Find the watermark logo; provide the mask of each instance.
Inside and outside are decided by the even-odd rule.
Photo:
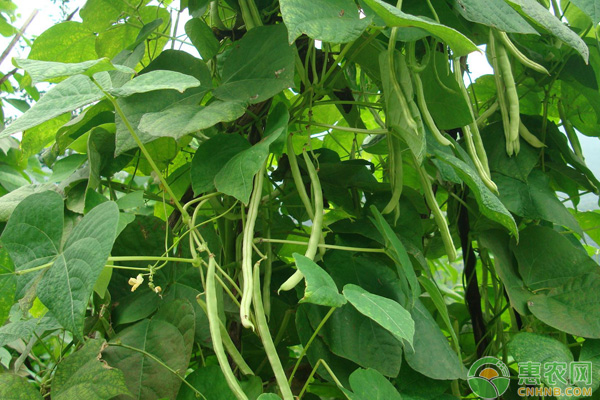
[[[591,361],[555,362],[544,362],[518,362],[518,387],[517,394],[521,397],[587,397],[592,396],[592,384],[593,366]],[[468,371],[467,380],[470,387],[474,394],[484,399],[497,399],[507,391],[510,381],[510,373],[506,364],[497,358],[488,356],[477,360]]]
[[[507,391],[510,381],[510,374],[507,366],[500,360],[494,357],[483,357],[475,362],[468,371],[467,380],[471,389],[475,394],[484,399],[496,399]]]
[[[591,361],[568,362],[548,362],[542,363],[529,361],[518,363],[518,383],[521,387],[517,391],[518,395],[522,397],[528,397],[532,396],[541,397],[555,396],[556,397],[587,397],[592,396],[592,370],[593,366]]]

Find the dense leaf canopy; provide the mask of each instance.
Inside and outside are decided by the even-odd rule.
[[[297,398],[366,400],[475,398],[466,371],[480,356],[502,358],[514,375],[506,396],[517,397],[517,374],[522,364],[591,362],[591,382],[555,381],[543,374],[540,384],[565,390],[574,385],[596,390],[600,383],[600,269],[596,260],[600,243],[599,181],[586,163],[580,139],[600,137],[600,45],[598,38],[600,3],[590,0],[357,0],[88,0],[78,13],[59,21],[31,42],[28,58],[14,58],[14,70],[1,77],[2,103],[20,110],[19,118],[6,117],[0,135],[0,391],[1,399],[227,399],[292,400]],[[0,34],[18,39],[24,32],[14,28],[16,5],[0,1]],[[470,53],[486,57],[494,73],[471,78]],[[581,207],[581,199],[591,197],[595,207]]]

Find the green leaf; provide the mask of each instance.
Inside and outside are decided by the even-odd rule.
[[[594,25],[598,25],[600,22],[600,1],[596,0],[572,0],[572,3],[580,9],[593,20]]]
[[[230,160],[239,153],[251,147],[247,140],[238,135],[233,134],[219,134],[201,143],[197,150],[192,161],[191,170],[191,177],[193,190],[196,195],[213,190],[215,186],[215,177],[227,163]]]
[[[23,319],[8,323],[1,327],[0,328],[0,348],[19,339],[28,342],[32,339],[34,333],[39,336],[43,335],[47,331],[59,329],[60,326],[56,320],[48,314],[41,318]]]
[[[195,324],[196,320],[195,311],[192,303],[186,299],[177,299],[164,305],[163,305],[154,317],[154,319],[160,319],[170,323],[178,328],[184,340],[186,351],[185,355],[187,358],[191,357],[194,342],[195,332]]]
[[[589,51],[588,47],[582,39],[577,34],[564,24],[546,8],[534,0],[508,0],[509,4],[514,8],[522,15],[528,18],[530,23],[542,27],[555,36],[580,53],[587,64],[589,56]]]
[[[358,369],[349,376],[350,384],[355,396],[351,396],[352,400],[402,400],[402,397],[392,384],[382,375],[378,371],[371,369]]]
[[[54,25],[37,37],[32,46],[28,58],[33,60],[48,61],[67,63],[76,63],[84,61],[98,59],[95,49],[95,41],[96,37],[92,31],[91,31],[81,23],[72,21],[66,21]]]
[[[313,39],[331,43],[346,43],[357,39],[371,22],[371,18],[360,19],[359,12],[353,0],[319,0],[315,1],[305,0],[280,0],[281,13],[288,32],[290,45],[303,33]]]
[[[256,399],[259,400],[281,400],[281,396],[280,398],[278,395],[271,393],[263,393]]]
[[[582,230],[576,220],[561,201],[557,198],[555,193],[550,187],[549,177],[540,170],[534,170],[528,175],[526,183],[518,180],[501,175],[494,175],[493,180],[497,185],[500,195],[500,199],[509,211],[519,216],[534,220],[541,219],[555,223],[566,227],[583,236]]]
[[[149,91],[172,89],[183,93],[186,89],[200,86],[200,81],[194,77],[174,71],[162,70],[155,70],[138,76],[126,83],[121,87],[110,90],[111,94],[118,97],[126,97],[133,94],[151,92]]]
[[[590,361],[593,363],[592,368],[592,388],[595,392],[600,386],[600,340],[592,340],[588,339],[583,343],[579,357],[579,361]]]
[[[140,74],[143,75],[152,71],[162,71],[166,70],[178,72],[195,78],[202,83],[200,87],[188,89],[183,93],[173,90],[166,90],[135,94],[127,97],[116,99],[127,119],[132,126],[144,144],[156,140],[155,136],[149,135],[139,130],[138,126],[144,114],[159,112],[175,105],[180,105],[198,104],[212,85],[210,72],[204,62],[183,51],[171,50],[166,50],[153,60]],[[115,119],[117,127],[116,150],[114,154],[118,155],[126,151],[138,147],[121,118],[117,115]]]
[[[362,0],[380,16],[388,27],[415,27],[420,28],[439,38],[444,42],[451,47],[455,56],[463,56],[478,50],[476,46],[472,41],[456,30],[449,27],[424,18],[404,13],[397,8],[381,0]]]
[[[116,2],[109,0],[88,0],[82,8],[79,13],[84,25],[95,32],[100,32],[117,22],[122,13],[127,10],[127,3],[123,2]]]
[[[277,125],[269,127],[265,130],[263,139],[253,146],[240,152],[231,158],[217,174],[214,180],[215,185],[218,191],[230,195],[247,204],[252,191],[254,175],[261,169],[269,154],[270,145],[276,141],[282,134],[286,133],[287,123],[283,126]]]
[[[0,326],[2,326],[7,319],[11,308],[15,301],[16,287],[16,277],[14,274],[14,265],[6,249],[4,248],[0,248]]]
[[[159,137],[169,136],[178,139],[188,134],[197,132],[211,127],[220,122],[230,122],[235,120],[244,114],[246,109],[242,103],[236,102],[225,102],[217,101],[211,103],[207,106],[191,105],[180,105],[155,113],[148,113],[142,116],[138,129],[152,136]]]
[[[33,194],[45,192],[57,188],[52,184],[34,184],[30,185],[24,186],[0,197],[0,221],[7,221],[17,206],[26,198]]]
[[[52,88],[30,109],[19,118],[0,133],[0,138],[8,136],[34,127],[52,119],[64,113],[69,112],[101,99],[105,96],[102,91],[93,83],[89,77],[82,75],[76,75],[65,80]]]
[[[563,285],[551,288],[548,292],[534,295],[528,301],[529,308],[534,315],[543,322],[555,328],[567,333],[588,338],[600,339],[600,274],[596,272],[578,276],[566,281]]]
[[[519,363],[533,362],[542,364],[549,363],[564,363],[568,364],[573,361],[573,356],[569,349],[562,343],[555,339],[534,333],[522,332],[515,335],[507,345],[509,353]],[[549,387],[559,387],[563,390],[568,386],[558,380],[556,385],[550,385],[545,374],[541,373],[541,380]],[[563,400],[568,397],[562,396],[557,398]]]
[[[541,226],[529,226],[521,232],[521,239],[518,245],[512,245],[514,253],[518,263],[519,272],[525,284],[530,290],[535,291],[542,289],[550,289],[563,285],[575,277],[598,273],[598,266],[581,247],[575,247],[570,240],[560,233],[550,228]]]
[[[404,276],[410,287],[412,296],[410,296],[410,309],[417,300],[420,294],[420,287],[411,262],[404,246],[389,224],[375,206],[371,206],[371,211],[375,217],[374,224],[377,229],[384,239],[385,241],[386,252],[396,264],[399,276]]]
[[[429,110],[438,128],[442,130],[447,130],[465,126],[472,122],[471,113],[467,103],[462,95],[459,87],[453,73],[447,69],[448,63],[447,57],[441,52],[437,51],[431,51],[431,59],[426,68],[421,74],[425,100]],[[438,79],[450,90],[441,88]]]
[[[220,42],[216,39],[212,30],[201,18],[191,18],[185,25],[185,32],[204,60],[208,60],[212,58],[217,54],[220,47]]]
[[[575,217],[578,223],[584,232],[595,242],[600,245],[600,213],[596,211],[580,212],[573,212]]]
[[[498,173],[507,177],[519,180],[523,182],[527,182],[528,176],[536,165],[539,158],[539,151],[527,145],[522,145],[519,153],[508,156],[505,146],[505,137],[503,127],[501,122],[497,122],[489,125],[480,131],[488,158],[488,163],[491,171]],[[494,94],[496,89],[494,88]]]
[[[509,246],[510,242],[510,238],[506,232],[498,230],[489,230],[480,233],[478,237],[479,243],[484,247],[490,250],[494,257],[494,266],[496,271],[502,282],[510,300],[511,306],[521,314],[524,315],[530,314],[527,305],[527,301],[531,295],[531,292],[525,288],[523,281],[517,271],[517,266],[515,265],[514,258]]]
[[[186,380],[203,395],[206,399],[217,400],[236,400],[236,397],[229,387],[223,373],[218,365],[209,365],[205,367],[198,368],[192,373],[186,377]],[[248,380],[239,383],[242,388],[250,398],[256,398],[251,396],[250,392],[254,389],[253,386],[257,384],[261,386],[259,394],[262,390],[262,383],[259,377],[253,376]],[[195,400],[198,398],[195,392],[186,386],[182,386],[176,400]],[[278,399],[280,398],[273,394]]]
[[[505,227],[514,235],[518,238],[519,234],[515,221],[511,214],[502,203],[484,184],[476,172],[468,165],[464,162],[453,156],[437,150],[435,154],[440,160],[452,166],[461,179],[466,183],[473,192],[482,214],[493,221],[497,222]]]
[[[121,344],[141,350],[150,354],[175,371],[185,371],[188,365],[189,359],[185,356],[186,350],[185,342],[178,328],[171,324],[160,319],[144,320],[123,330],[111,340],[108,348],[103,351],[103,357],[110,366],[120,369],[124,373],[126,385],[134,399],[143,400],[174,399],[181,385],[181,380],[152,358],[140,352],[126,348],[115,346],[110,346],[110,344]],[[124,400],[131,397],[119,396],[118,400]]]
[[[85,399],[94,400],[109,400],[119,395],[129,395],[125,382],[123,372],[117,369],[108,368],[99,357],[105,344],[103,340],[95,339],[89,341],[79,350],[60,362],[52,381],[52,397],[57,400]]]
[[[21,148],[23,152],[23,156],[26,158],[39,152],[47,145],[55,139],[57,132],[65,123],[69,122],[71,117],[70,113],[66,113],[45,122],[40,125],[24,131],[22,137],[21,144]]]
[[[422,302],[419,299],[411,311],[412,318],[414,321],[414,340],[412,349],[408,348],[405,349],[405,358],[411,368],[430,378],[444,380],[465,379],[466,372],[456,353],[451,348],[447,339],[441,331],[438,325]]]
[[[12,191],[24,186],[30,185],[30,182],[21,172],[14,168],[8,165],[0,165],[0,185],[8,191]]]
[[[38,286],[38,296],[42,302],[53,314],[62,325],[80,338],[83,333],[83,327],[86,308],[95,283],[105,265],[115,239],[119,216],[117,204],[113,202],[106,202],[96,207],[86,215],[72,231],[64,245],[63,250],[54,263],[47,271]]]
[[[75,171],[87,160],[87,156],[84,154],[72,154],[57,161],[54,165],[52,174],[49,178],[49,182],[56,183],[61,182],[70,178]]]
[[[312,345],[319,343],[316,348],[311,354],[312,346],[308,353],[313,365],[319,358],[323,358],[323,354],[328,347],[333,355],[326,353],[327,362],[331,361],[336,364],[339,369],[345,371],[349,377],[351,371],[346,370],[355,368],[349,360],[365,368],[373,368],[388,377],[397,377],[402,363],[402,342],[386,329],[371,319],[361,314],[351,304],[347,304],[335,310],[321,331],[322,335],[317,336],[323,340],[322,342],[315,340]],[[311,328],[306,332],[302,332],[302,338],[305,344],[324,317],[327,310],[323,307],[305,304],[301,306],[306,308]]]
[[[40,393],[33,384],[29,383],[25,378],[9,373],[2,373],[0,376],[0,397],[4,400],[44,400]]]
[[[144,206],[144,190],[138,190],[129,193],[119,198],[116,202],[119,207],[119,209],[124,210],[138,208]]]
[[[47,61],[41,61],[30,59],[15,59],[16,65],[29,73],[34,83],[46,81],[52,81],[61,78],[69,77],[75,75],[82,74],[91,77],[96,73],[106,71],[117,70],[120,72],[132,74],[136,71],[121,65],[113,65],[108,58],[99,58],[101,59],[85,61],[78,63],[70,63]]]
[[[304,297],[300,300],[300,304],[304,302],[331,307],[340,307],[346,303],[346,299],[339,292],[333,280],[329,274],[310,259],[295,252],[293,255],[297,268],[301,271],[305,278],[306,286]]]
[[[62,197],[58,193],[51,191],[46,191],[41,193],[33,194],[22,200],[13,212],[1,236],[1,241],[14,263],[16,271],[36,267],[51,261],[59,254],[63,230],[63,210],[64,206]],[[41,272],[34,272],[18,277],[17,285],[17,297],[21,298],[29,284]]]
[[[491,0],[484,3],[477,0],[457,0],[454,7],[463,17],[469,21],[493,27],[505,32],[516,33],[539,35],[537,31],[522,17],[511,7],[503,0]]]
[[[405,340],[412,345],[414,333],[414,322],[409,312],[405,309],[397,302],[387,298],[369,293],[360,287],[352,284],[347,284],[343,290],[343,295],[359,312],[375,321],[390,332],[399,340]]]
[[[261,26],[251,30],[240,40],[236,44],[227,56],[223,65],[221,85],[214,90],[214,96],[222,100],[249,102],[253,104],[267,100],[285,89],[294,86],[294,48],[288,44],[287,33],[284,23],[270,26]]]

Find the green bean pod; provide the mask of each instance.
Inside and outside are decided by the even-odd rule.
[[[219,323],[222,342],[225,349],[231,358],[232,361],[238,366],[240,371],[245,375],[254,375],[254,373],[243,358],[229,335],[225,326],[219,318]],[[201,298],[196,298],[197,302],[207,315],[208,315],[207,305]]]
[[[246,328],[250,328],[254,330],[254,326],[250,320],[250,309],[252,301],[253,276],[252,271],[252,247],[254,236],[255,225],[258,214],[258,208],[260,203],[265,171],[264,165],[255,177],[253,190],[248,209],[248,213],[244,230],[242,242],[242,276],[243,280],[242,297],[240,303],[240,316],[242,325]]]
[[[558,107],[559,115],[563,124],[564,129],[568,139],[575,154],[583,161],[584,159],[583,153],[581,147],[579,140],[573,126],[567,117],[565,112],[564,107],[561,101],[558,101]]]
[[[294,400],[292,392],[276,349],[272,339],[267,321],[265,315],[261,295],[259,262],[254,267],[253,275],[254,285],[253,295],[254,299],[254,307],[258,333],[259,335],[276,380],[280,391],[284,400]]]
[[[444,137],[437,127],[430,113],[427,105],[425,100],[423,86],[422,81],[418,72],[414,72],[412,75],[416,91],[417,103],[426,124],[429,129],[437,141],[444,146],[448,146],[452,144],[448,139]]]
[[[464,126],[463,129],[464,137],[467,144],[467,150],[475,165],[479,175],[482,180],[490,190],[497,192],[497,188],[491,179],[491,175],[489,169],[487,155],[484,148],[477,125],[469,96],[463,81],[460,63],[459,59],[457,58],[452,61],[453,63],[455,78],[460,88],[464,98],[468,105],[472,118],[471,124]],[[476,135],[476,142],[475,142],[472,135]],[[470,131],[472,127],[474,130]]]
[[[528,143],[533,147],[538,148],[546,147],[546,145],[542,142],[534,135],[530,132],[526,126],[521,122],[520,123],[519,128],[520,128],[519,132],[521,137]]]
[[[545,74],[550,75],[549,71],[544,67],[528,58],[518,49],[510,39],[506,33],[502,31],[497,31],[499,37],[506,48],[521,64],[538,72]]]
[[[287,140],[287,152],[290,168],[295,186],[301,200],[310,219],[314,219],[314,215],[312,205],[304,185],[298,163],[293,146],[293,140],[292,142],[293,135],[289,134]]]
[[[411,131],[418,131],[418,126],[410,111],[409,105],[404,93],[396,77],[395,58],[395,48],[397,33],[397,28],[393,27],[391,31],[388,48],[388,64],[390,76],[390,82],[392,85],[393,90],[399,102],[401,111],[405,119],[405,120]]]
[[[498,61],[497,46],[493,30],[490,30],[489,41],[491,61],[490,63],[494,71],[494,78],[497,90],[498,104],[500,109],[505,137],[506,149],[507,154],[511,157],[514,152],[513,142],[511,138],[510,123],[510,118],[508,105],[508,101],[506,95],[506,90],[502,75],[502,71],[499,65]]]
[[[432,189],[430,180],[424,167],[419,167],[415,159],[415,166],[420,178],[422,188],[424,192],[427,205],[431,210],[441,235],[449,261],[454,261],[457,257],[457,253],[449,229],[448,224],[436,200]]]
[[[311,186],[314,199],[314,217],[312,221],[311,233],[305,255],[307,258],[314,259],[319,247],[319,243],[322,237],[323,213],[323,198],[321,184],[316,170],[306,151],[304,149],[303,155],[311,181]],[[293,289],[304,277],[300,270],[296,270],[296,272],[281,285],[278,291],[287,291]]]
[[[209,327],[214,351],[220,366],[228,385],[238,400],[248,400],[247,396],[242,389],[234,375],[223,347],[223,343],[221,333],[221,322],[218,313],[217,298],[215,284],[215,276],[216,262],[213,254],[210,254],[207,271],[206,288],[206,301],[207,315],[209,323]]]
[[[501,71],[503,80],[506,90],[507,99],[509,107],[510,127],[510,137],[513,142],[518,140],[519,136],[519,124],[520,118],[519,99],[515,83],[509,58],[503,45],[498,43],[496,47],[497,53],[498,65]]]
[[[392,197],[386,206],[382,211],[383,214],[388,214],[398,207],[403,187],[403,176],[402,153],[401,140],[390,133],[388,136],[388,143],[389,151],[388,158],[390,179],[392,188]]]

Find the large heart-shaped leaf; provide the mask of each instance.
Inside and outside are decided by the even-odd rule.
[[[192,76],[174,71],[162,70],[154,70],[136,77],[122,86],[111,90],[110,93],[118,97],[125,97],[139,93],[144,93],[159,90],[168,90],[166,89],[176,90],[182,93],[188,88],[197,87],[201,84],[199,80]]]
[[[101,59],[85,61],[78,63],[64,63],[49,61],[42,61],[27,59],[16,59],[15,63],[29,73],[34,83],[68,77],[80,74],[91,76],[98,72],[116,70],[123,73],[133,74],[135,71],[128,67],[120,65],[113,65],[108,58],[99,58]]]
[[[589,57],[589,49],[585,42],[573,31],[559,20],[555,15],[551,14],[549,10],[534,0],[508,0],[508,3],[512,5],[519,13],[528,18],[531,23],[542,27],[580,53],[586,63]]]
[[[2,234],[1,240],[4,247],[8,252],[15,266],[16,271],[33,268],[52,261],[60,252],[60,248],[63,232],[63,213],[64,205],[62,197],[58,193],[51,191],[45,191],[41,193],[33,194],[22,200],[14,210]],[[17,284],[17,297],[21,298],[29,284],[41,272],[33,272],[18,277]]]
[[[69,356],[59,364],[52,381],[52,398],[58,400],[69,400],[79,398],[93,400],[108,400],[120,395],[128,395],[129,392],[125,384],[123,372],[117,369],[107,367],[100,358],[100,354],[105,342],[96,338],[87,342],[84,347]]]
[[[20,376],[8,373],[2,373],[0,376],[0,397],[4,400],[44,400],[40,393],[33,384],[29,383],[26,379]]]
[[[178,139],[188,134],[200,131],[208,128],[220,122],[230,122],[235,120],[243,115],[246,109],[242,103],[236,102],[222,102],[218,101],[212,103],[205,107],[193,105],[181,105],[158,112],[145,114],[141,119],[138,127],[140,131],[144,132],[152,136],[161,137],[167,136]]]
[[[38,298],[49,308],[60,323],[78,336],[82,337],[85,312],[94,285],[106,263],[116,237],[119,218],[118,206],[113,202],[106,202],[92,209],[73,230],[64,245],[63,250],[45,274],[38,286]]]
[[[340,294],[331,276],[313,261],[307,257],[294,252],[293,256],[297,266],[304,276],[306,284],[305,295],[299,302],[305,302],[332,307],[340,307],[346,303],[346,299]]]
[[[450,46],[456,56],[463,56],[474,51],[478,51],[476,45],[468,38],[456,30],[452,28],[418,16],[407,14],[395,7],[381,0],[362,0],[371,8],[383,19],[387,26],[394,27],[415,27],[420,28],[438,37]]]
[[[9,136],[13,134],[36,126],[44,122],[54,118],[66,112],[69,112],[101,99],[104,95],[100,89],[92,82],[90,78],[84,75],[75,75],[61,82],[49,90],[37,103],[3,131],[0,134],[0,138]]]
[[[358,10],[353,0],[281,0],[280,5],[282,17],[289,31],[289,42],[292,43],[303,33],[313,39],[334,43],[345,43],[357,39],[371,22],[371,18],[360,18]]]
[[[294,68],[294,48],[288,44],[286,27],[283,23],[275,25],[258,27],[249,31],[242,39],[238,41],[226,58],[223,67],[221,85],[214,90],[214,95],[222,100],[239,101],[253,103],[258,103],[264,101],[285,89],[293,86]]]
[[[181,383],[181,379],[157,362],[155,358],[175,371],[185,371],[190,358],[185,356],[186,350],[184,339],[177,327],[161,319],[147,319],[125,329],[112,339],[108,347],[103,353],[103,357],[109,365],[120,369],[124,373],[126,384],[134,399],[143,400],[156,400],[164,398],[175,399]],[[130,399],[130,396],[120,396],[116,398],[120,400]],[[117,346],[120,344],[140,350],[139,351]],[[150,354],[153,358],[143,353],[143,352]]]
[[[409,312],[398,303],[390,299],[370,293],[356,285],[349,284],[344,287],[343,292],[344,296],[359,312],[373,320],[393,334],[399,340],[405,340],[412,345],[414,333],[414,322]]]

